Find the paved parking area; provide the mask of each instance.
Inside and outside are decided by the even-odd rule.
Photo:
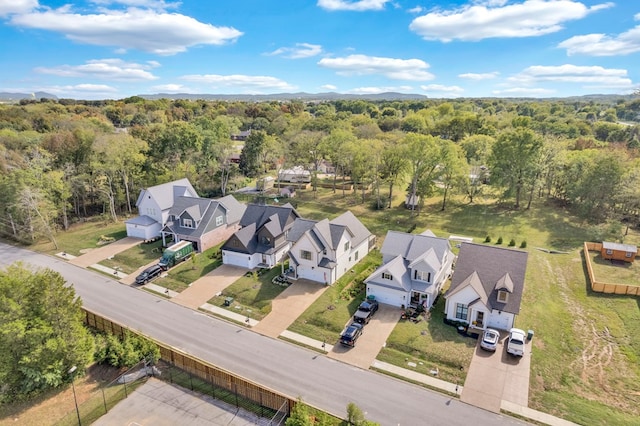
[[[299,279],[292,284],[275,298],[272,302],[272,311],[251,330],[270,337],[276,338],[288,328],[329,286],[303,279]]]
[[[223,425],[238,426],[261,425],[268,425],[270,420],[260,418],[254,414],[227,405],[206,395],[197,394],[154,378],[150,378],[147,382],[96,421],[92,425],[103,426],[137,425],[170,426],[177,425],[200,426]]]
[[[195,281],[186,289],[171,300],[192,309],[197,309],[218,293],[222,292],[226,288],[244,275],[247,271],[247,269],[231,265],[225,265],[223,264],[204,276]]]
[[[368,369],[374,362],[380,350],[385,346],[387,338],[390,335],[400,318],[402,310],[400,308],[380,303],[380,307],[368,324],[364,328],[363,333],[358,339],[355,346],[351,348],[343,346],[336,342],[328,342],[334,345],[328,356],[337,360],[366,369]]]
[[[527,342],[524,356],[520,358],[507,354],[505,345],[507,333],[501,331],[501,338],[497,349],[495,353],[485,351],[480,348],[478,341],[461,396],[463,402],[494,412],[499,413],[504,400],[526,407],[528,406],[529,377],[531,353],[531,343]]]
[[[100,247],[92,249],[86,253],[72,259],[68,262],[81,267],[86,268],[101,261],[142,243],[142,239],[130,237],[126,237],[121,239]]]

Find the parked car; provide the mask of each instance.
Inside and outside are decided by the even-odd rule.
[[[164,270],[158,265],[154,265],[147,268],[138,275],[135,279],[135,283],[139,285],[145,284],[155,278],[159,276]]]
[[[481,343],[480,341],[480,347],[485,350],[490,351],[496,351],[497,347],[500,337],[500,333],[496,330],[488,328],[483,332]]]
[[[340,343],[345,346],[354,347],[357,339],[359,338],[363,331],[363,325],[355,322],[354,322],[348,326],[344,329],[340,336]]]
[[[525,346],[525,341],[526,335],[524,331],[516,328],[512,328],[509,333],[507,344],[507,352],[512,355],[521,357],[524,356]]]
[[[367,324],[378,309],[379,305],[377,301],[373,300],[366,300],[361,303],[353,318],[355,322],[362,324]]]

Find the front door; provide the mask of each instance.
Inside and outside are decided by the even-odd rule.
[[[480,328],[484,328],[484,312],[480,312],[482,311],[476,313],[475,326]]]
[[[268,265],[268,256],[266,254],[262,254],[262,261],[261,263],[265,265]]]

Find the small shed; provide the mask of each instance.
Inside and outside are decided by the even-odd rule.
[[[274,187],[275,180],[276,179],[270,176],[268,176],[257,180],[257,189],[260,191],[265,191]]]
[[[405,199],[405,208],[410,209],[416,209],[418,206],[420,200],[420,196],[412,194],[413,193],[408,193]]]
[[[280,188],[280,192],[279,192],[281,197],[290,198],[296,197],[295,196],[296,192],[295,188],[291,186],[287,186],[287,187]]]
[[[602,258],[606,260],[617,260],[627,262],[633,262],[637,254],[638,250],[637,246],[633,245],[609,242],[602,242],[601,254]]]

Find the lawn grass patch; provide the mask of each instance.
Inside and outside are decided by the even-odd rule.
[[[439,297],[432,309],[430,318],[416,323],[409,320],[400,320],[387,340],[386,347],[379,353],[377,359],[401,367],[411,369],[420,373],[430,375],[432,370],[438,370],[438,378],[453,383],[463,384],[477,343],[476,339],[460,335],[455,327],[444,324],[444,297]],[[417,367],[408,367],[408,362],[416,363]]]
[[[638,263],[634,262],[624,262],[607,260],[602,257],[600,252],[594,251],[590,251],[588,252],[596,281],[617,284],[640,285],[640,267]]]
[[[273,278],[281,273],[281,267],[277,266],[273,268],[260,273],[258,271],[247,273],[225,289],[222,295],[215,296],[207,302],[213,305],[218,306],[243,315],[256,320],[260,320],[270,313],[272,306],[271,301],[287,288],[272,282]],[[230,306],[224,306],[224,301],[226,297],[232,297],[234,300]]]
[[[162,244],[162,240],[158,240],[151,243],[145,243],[139,244],[122,252],[115,255],[111,258],[100,261],[99,264],[113,269],[117,268],[121,271],[127,274],[131,274],[144,265],[146,265],[154,261],[159,261],[162,254],[161,248]]]
[[[109,239],[118,240],[126,237],[126,230],[123,222],[112,223],[103,221],[99,218],[94,218],[73,225],[66,231],[59,231],[55,234],[55,238],[58,244],[57,250],[51,241],[43,240],[28,247],[35,251],[50,254],[54,254],[58,252],[65,252],[72,255],[77,256],[81,255],[83,250],[95,248],[99,247],[98,243],[103,236]]]
[[[329,342],[336,342],[345,325],[353,315],[365,297],[365,288],[360,283],[375,270],[380,261],[381,256],[378,250],[373,250],[356,265],[323,293],[308,309],[292,323],[288,330],[312,338]]]

